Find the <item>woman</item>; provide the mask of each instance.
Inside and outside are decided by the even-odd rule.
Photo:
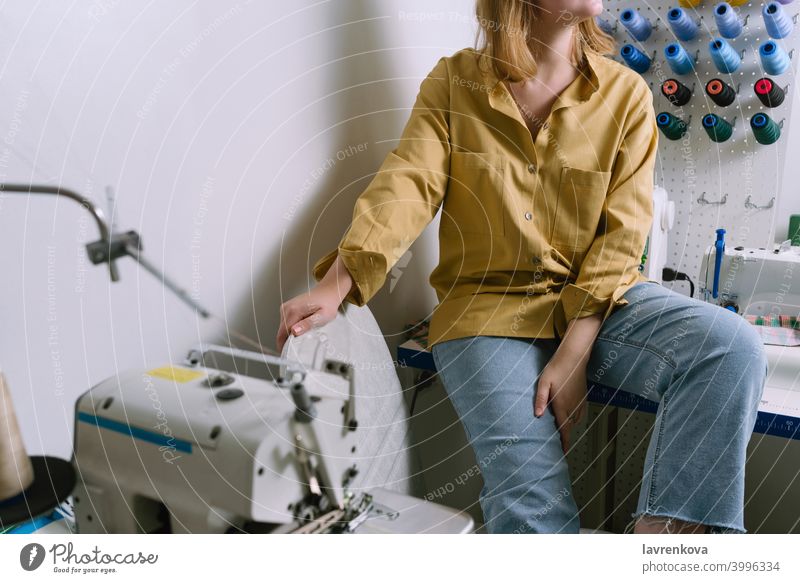
[[[482,468],[484,483],[480,501],[489,532],[578,532],[579,522],[565,461],[570,431],[586,410],[587,380],[642,395],[661,402],[647,453],[638,507],[631,522],[634,532],[743,532],[744,463],[766,374],[766,360],[760,339],[744,320],[730,311],[670,292],[638,270],[652,220],[653,171],[657,152],[657,133],[649,88],[638,74],[601,55],[611,53],[613,41],[598,29],[593,18],[602,11],[601,0],[478,0],[477,12],[484,42],[480,51],[467,49],[440,60],[423,83],[401,140],[356,204],[352,223],[337,248],[318,261],[313,273],[319,282],[311,291],[283,304],[277,344],[331,320],[343,300],[363,306],[382,285],[388,271],[441,208],[440,263],[430,277],[440,299],[430,325],[430,344],[442,380],[478,458],[493,460]]]

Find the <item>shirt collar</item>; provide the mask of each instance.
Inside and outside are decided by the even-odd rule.
[[[603,56],[591,50],[586,50],[585,58],[580,67],[581,72],[576,80],[564,90],[553,105],[552,111],[565,107],[576,105],[588,101],[591,97],[600,87],[600,78],[599,73],[601,69]],[[489,93],[489,102],[492,107],[513,117],[517,117],[521,115],[515,102],[505,82],[499,79],[491,66],[490,59],[484,52],[480,56],[480,69],[488,84],[492,89]]]

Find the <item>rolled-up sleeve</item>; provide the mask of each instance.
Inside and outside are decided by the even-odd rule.
[[[351,223],[337,247],[318,260],[313,268],[313,275],[318,282],[323,277],[338,255],[354,281],[354,286],[344,300],[360,306],[368,302],[382,286],[389,271],[434,217],[440,207],[447,188],[450,160],[450,139],[449,130],[450,96],[447,60],[442,58],[422,82],[412,111],[396,148],[388,154],[374,178],[356,201]]]
[[[604,322],[617,306],[628,303],[621,295],[638,281],[639,267],[653,220],[654,167],[657,155],[658,132],[649,89],[637,102],[643,104],[624,121],[628,126],[616,158],[597,233],[582,262],[576,280],[563,288],[560,299],[566,321],[601,313]]]

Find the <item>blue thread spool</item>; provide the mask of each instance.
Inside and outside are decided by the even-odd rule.
[[[690,73],[694,70],[694,61],[687,52],[678,42],[671,43],[665,47],[664,51],[666,60],[673,72],[679,75],[684,75]]]
[[[651,59],[640,50],[630,44],[625,44],[620,51],[622,57],[630,68],[639,73],[642,74],[649,70],[651,63]]]
[[[709,46],[712,60],[720,72],[727,73],[733,73],[741,66],[741,57],[725,39],[717,38],[712,41]]]
[[[787,37],[793,31],[793,21],[786,13],[778,2],[769,2],[764,7],[762,11],[766,29],[770,37],[778,39]]]
[[[788,54],[774,41],[770,40],[762,44],[759,49],[759,53],[764,71],[770,75],[779,75],[785,72],[790,66],[790,60]]]
[[[604,18],[596,17],[595,19],[598,26],[603,32],[609,35],[613,36],[614,32],[614,24],[610,21]]]
[[[668,13],[668,21],[675,35],[679,40],[686,41],[692,40],[697,37],[698,29],[698,25],[689,15],[686,11],[681,8],[671,8]]]
[[[743,29],[743,24],[741,19],[730,4],[726,2],[721,2],[714,7],[714,12],[715,18],[720,35],[724,38],[731,39],[738,37],[741,33]]]
[[[635,9],[625,9],[620,16],[620,20],[625,27],[634,39],[641,42],[648,39],[652,31],[652,24]]]

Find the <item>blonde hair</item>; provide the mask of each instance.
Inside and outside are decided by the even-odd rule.
[[[515,82],[535,76],[537,67],[535,56],[530,44],[533,25],[537,18],[539,9],[534,0],[476,0],[476,15],[480,26],[476,43],[478,50],[487,56],[495,73],[499,79]],[[592,17],[580,21],[575,26],[575,41],[573,49],[573,64],[577,66],[583,62],[587,50],[601,54],[613,53],[615,47],[614,39],[602,31]]]

